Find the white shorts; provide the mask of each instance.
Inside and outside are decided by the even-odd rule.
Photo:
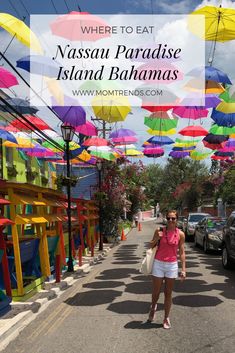
[[[159,278],[177,278],[178,276],[178,262],[166,262],[155,259],[153,265],[152,271],[152,275]]]

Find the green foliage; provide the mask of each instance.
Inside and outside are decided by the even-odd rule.
[[[220,185],[218,195],[222,198],[223,202],[227,202],[229,204],[234,204],[235,202],[235,167],[231,168],[227,171],[225,172],[224,177],[223,183]]]
[[[10,165],[12,166],[7,166],[7,171],[8,177],[16,177],[18,173],[15,165]]]
[[[26,170],[26,178],[28,182],[34,181],[37,176],[38,176],[38,172],[37,171],[33,171],[30,169],[31,170]]]

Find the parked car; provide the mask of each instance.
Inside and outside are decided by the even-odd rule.
[[[222,264],[224,268],[228,269],[232,267],[235,268],[235,211],[233,211],[227,220],[226,224],[223,230],[222,249]]]
[[[207,213],[189,213],[186,224],[185,229],[185,234],[186,240],[192,239],[193,241],[195,233],[195,228],[198,222],[204,218],[211,215]]]
[[[211,250],[217,250],[217,251],[222,249],[222,234],[223,228],[226,222],[225,218],[206,216],[200,221],[198,223],[195,228],[195,232],[194,241],[196,247],[198,244],[202,246],[205,253],[208,253],[210,249]]]
[[[187,220],[185,216],[179,216],[177,222],[177,227],[182,230],[185,231],[186,224]]]

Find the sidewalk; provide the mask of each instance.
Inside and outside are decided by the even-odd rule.
[[[79,267],[77,263],[74,267],[75,272],[71,274],[65,273],[62,276],[60,283],[56,283],[55,280],[44,283],[43,290],[41,290],[29,299],[24,302],[12,302],[10,310],[0,317],[0,350],[4,349],[8,343],[12,341],[20,332],[24,328],[40,313],[46,309],[53,301],[61,296],[65,290],[73,285],[83,277],[89,273],[94,265],[97,264],[106,257],[108,253],[115,244],[103,244],[103,251],[98,250],[98,244],[95,248],[94,257],[91,257],[89,252],[87,256],[83,256],[83,265]],[[33,313],[37,315],[32,315]]]

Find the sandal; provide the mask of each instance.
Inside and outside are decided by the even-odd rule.
[[[152,307],[151,305],[150,309],[149,316],[147,321],[150,322],[152,322],[154,320],[156,311],[157,309],[157,305],[154,306],[156,307]]]
[[[170,329],[171,327],[170,319],[169,318],[165,318],[163,322],[163,328],[166,329]]]

